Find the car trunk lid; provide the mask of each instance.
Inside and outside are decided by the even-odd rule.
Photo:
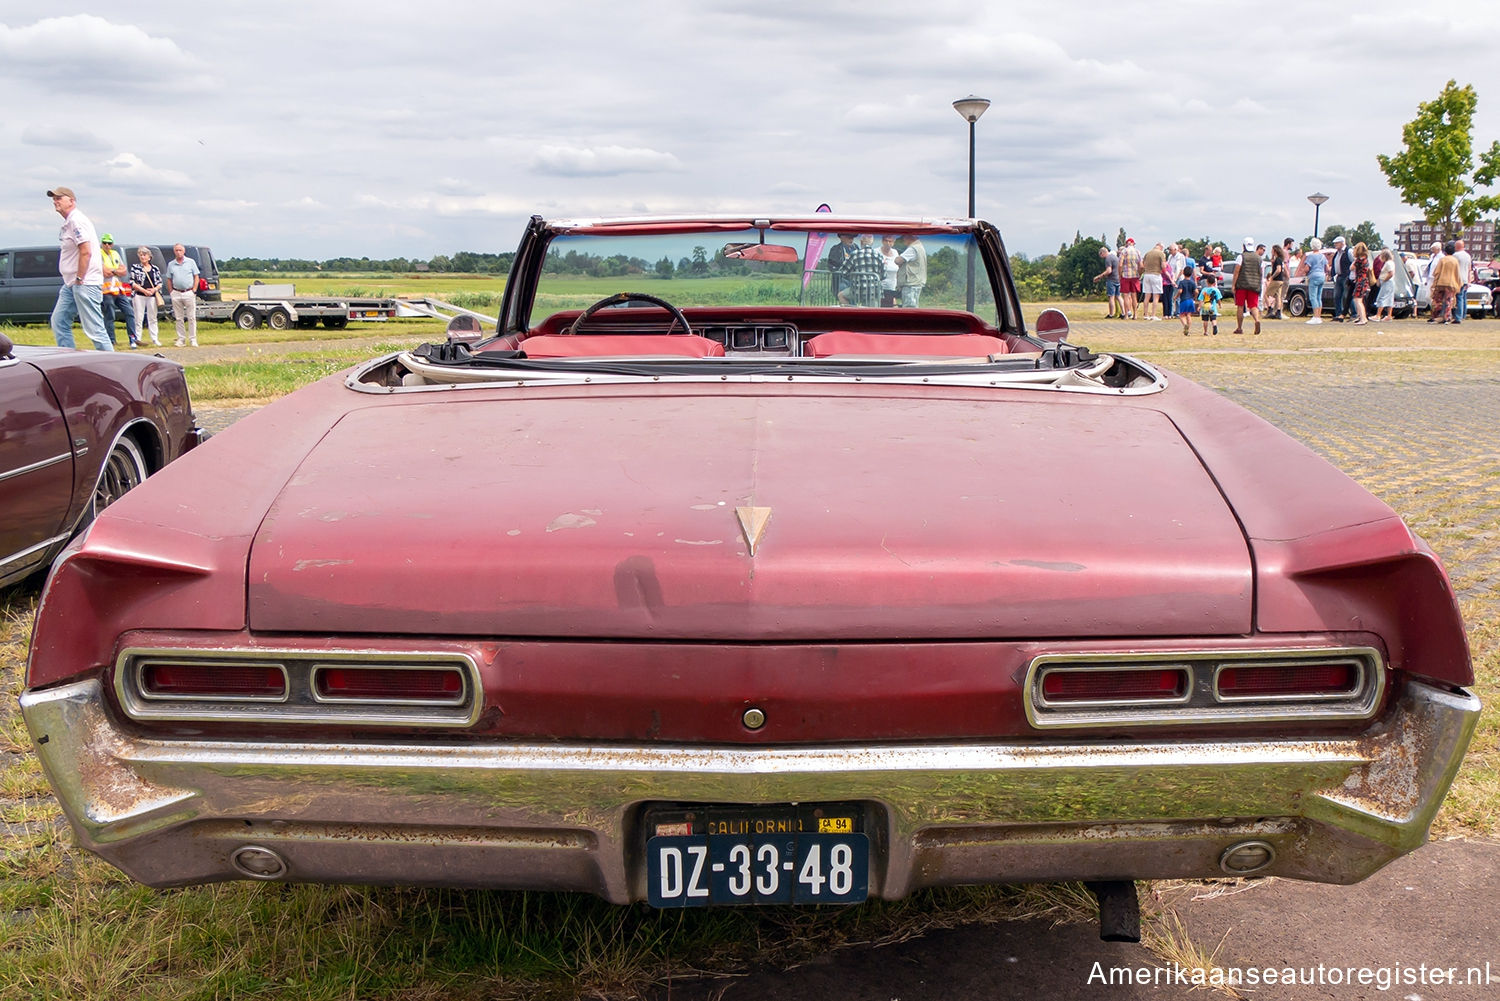
[[[253,544],[249,569],[249,623],[256,631],[533,637],[819,641],[1243,634],[1250,630],[1252,584],[1249,554],[1236,520],[1190,447],[1163,413],[1124,401],[1079,401],[1016,390],[992,399],[934,389],[922,398],[860,386],[842,394],[590,389],[581,393],[396,403],[351,411],[312,451],[270,509]]]

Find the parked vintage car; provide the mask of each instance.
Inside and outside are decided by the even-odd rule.
[[[98,514],[150,475],[194,446],[203,434],[195,425],[181,366],[163,358],[18,346],[0,334],[0,513],[0,586],[11,584],[45,567],[57,552]]]
[[[1306,274],[1301,274],[1289,279],[1283,295],[1285,313],[1298,318],[1311,314],[1312,308],[1308,295]],[[1408,289],[1398,289],[1394,297],[1393,315],[1398,318],[1412,317],[1416,301],[1414,296]],[[1336,292],[1336,284],[1331,277],[1325,282],[1321,297],[1324,316],[1332,316]],[[1373,318],[1376,313],[1375,300],[1378,293],[1378,284],[1373,282],[1364,299],[1367,315]],[[1331,260],[1332,254],[1330,249],[1321,251],[1326,260]],[[1332,274],[1330,262],[1328,276]]]
[[[1480,283],[1472,283],[1467,286],[1465,297],[1467,309],[1466,318],[1482,318],[1490,315],[1493,305],[1493,298],[1491,290],[1487,285]],[[1419,313],[1428,313],[1431,308],[1431,291],[1423,273],[1417,292],[1416,305]]]
[[[563,889],[668,907],[763,903],[848,903],[948,884],[1086,879],[1126,895],[1134,878],[1262,874],[1352,883],[1421,844],[1466,750],[1479,710],[1460,612],[1440,561],[1388,507],[1299,443],[1216,393],[1143,361],[1072,344],[1060,313],[1025,318],[998,231],[981,221],[813,216],[531,220],[518,249],[495,331],[456,328],[448,340],[386,355],[301,390],[236,424],[111,507],[57,564],[40,608],[22,705],[38,752],[81,844],[151,886],[245,879]],[[918,308],[804,305],[805,276],[832,232],[895,234]],[[586,306],[575,274],[595,268],[617,273],[620,292]]]

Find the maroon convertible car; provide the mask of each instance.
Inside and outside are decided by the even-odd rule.
[[[1213,392],[1133,358],[1072,345],[1059,313],[1025,321],[997,230],[983,221],[819,216],[532,221],[519,247],[496,328],[389,355],[309,387],[240,422],[112,506],[57,564],[38,614],[23,706],[39,755],[82,844],[142,882],[163,887],[233,878],[576,890],[664,907],[761,903],[847,903],[947,884],[1084,879],[1129,911],[1135,878],[1262,874],[1351,883],[1420,845],[1460,763],[1479,712],[1460,614],[1441,563],[1391,510],[1311,451]],[[622,293],[591,303],[578,276],[614,276]],[[826,262],[837,231],[856,235],[838,269]]]

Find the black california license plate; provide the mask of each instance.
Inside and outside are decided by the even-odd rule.
[[[645,814],[648,902],[658,908],[759,904],[843,904],[863,902],[868,896],[869,842],[863,830],[863,810],[853,803],[770,806],[709,806],[690,808],[652,808]]]

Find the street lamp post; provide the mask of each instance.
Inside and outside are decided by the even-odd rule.
[[[971,95],[953,102],[953,107],[969,124],[968,218],[973,219],[976,213],[975,194],[975,124],[989,106],[989,100]],[[967,275],[966,302],[968,311],[973,313],[975,300],[975,264],[973,243],[971,238],[967,254]]]
[[[1329,199],[1329,196],[1321,193],[1315,193],[1306,197],[1315,205],[1315,218],[1314,231],[1313,235],[1315,238],[1319,236],[1319,214],[1321,205]]]

